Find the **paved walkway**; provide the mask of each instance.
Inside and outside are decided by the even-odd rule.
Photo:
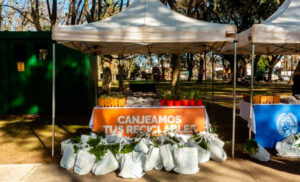
[[[263,163],[259,163],[242,159],[230,159],[222,163],[219,163],[211,161],[199,166],[201,171],[194,175],[179,175],[173,172],[159,171],[152,171],[148,172],[140,179],[123,179],[117,176],[117,173],[113,173],[103,176],[95,176],[91,174],[81,176],[74,174],[72,170],[66,170],[61,168],[57,165],[51,164],[52,165],[42,164],[16,164],[0,165],[0,182],[54,182],[58,181],[69,182],[74,182],[89,181],[93,182],[106,181],[129,181],[154,182],[163,181],[182,182],[191,181],[196,182],[200,181],[211,182],[209,181],[218,182],[220,181],[225,182],[265,182],[269,181],[276,182],[295,182],[300,181],[300,165],[296,164],[296,169],[292,170],[285,169],[284,161],[281,161],[282,165],[278,170],[271,165],[267,166]]]

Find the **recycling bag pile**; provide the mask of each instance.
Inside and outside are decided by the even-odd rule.
[[[277,142],[275,147],[278,153],[276,154],[279,156],[283,157],[300,158],[300,131],[299,133],[292,135],[289,136],[282,141],[281,142]]]
[[[66,169],[73,169],[76,174],[85,175],[91,172],[95,175],[104,175],[112,172],[118,170],[118,176],[125,178],[141,178],[145,171],[158,170],[174,171],[180,174],[196,174],[199,170],[198,163],[205,163],[211,159],[220,162],[226,160],[227,156],[223,148],[224,142],[218,138],[217,134],[202,132],[192,135],[177,134],[174,132],[167,132],[158,136],[152,136],[147,133],[137,133],[135,137],[131,138],[126,137],[122,137],[118,135],[109,135],[105,136],[100,134],[92,133],[89,135],[82,135],[76,138],[66,140],[61,143],[61,147],[62,157],[60,162],[60,166]]]

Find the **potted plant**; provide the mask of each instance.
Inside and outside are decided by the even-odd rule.
[[[108,96],[104,94],[105,95],[101,95],[101,96],[98,100],[98,106],[101,107],[106,107],[107,105],[108,100]]]
[[[174,106],[174,102],[173,97],[172,95],[167,95],[167,103],[166,101],[167,106]]]
[[[202,93],[201,95],[200,91],[196,91],[198,92],[195,92],[195,97],[196,105],[198,106],[202,106],[203,102],[202,101]]]
[[[167,101],[166,97],[166,93],[164,92],[163,92],[159,95],[159,99],[161,106],[165,106]]]
[[[268,104],[273,103],[273,101],[272,92],[268,91],[266,91],[261,97],[261,104]]]
[[[195,91],[193,90],[191,90],[189,94],[189,106],[195,106],[196,101],[194,100],[195,98]]]
[[[119,107],[119,98],[117,96],[113,96],[112,99],[112,107]]]
[[[257,142],[253,139],[247,139],[247,140],[243,145],[243,149],[246,153],[250,155],[254,155],[256,154],[259,147]]]
[[[175,97],[174,105],[177,106],[181,106],[181,100],[179,99],[181,99],[179,94],[176,94]]]
[[[188,106],[189,104],[189,100],[188,100],[186,95],[182,95],[181,98],[181,102],[182,106]]]
[[[118,98],[119,98],[118,101],[118,106],[121,107],[125,107],[126,103],[126,99],[124,95],[122,94],[120,94]]]

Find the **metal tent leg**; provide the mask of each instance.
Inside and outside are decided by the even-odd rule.
[[[52,145],[51,150],[52,148],[51,155],[53,158],[54,156],[55,149],[54,151],[55,143],[55,75],[56,59],[56,46],[54,42],[53,45],[53,53],[52,51],[53,57],[52,74]]]
[[[233,80],[233,118],[232,135],[232,158],[234,158],[235,142],[235,133],[236,117],[236,80],[237,64],[237,43],[235,40],[234,45],[234,70],[233,77],[234,75]]]
[[[250,119],[249,123],[250,121],[249,126],[249,139],[251,139],[251,134],[252,128],[251,123],[253,115],[253,96],[254,80],[254,58],[255,48],[255,44],[252,44],[252,48],[251,63],[251,82],[250,97]]]

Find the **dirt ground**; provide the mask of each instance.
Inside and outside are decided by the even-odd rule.
[[[0,164],[14,164],[37,163],[45,164],[55,166],[59,163],[60,157],[60,142],[68,138],[80,135],[81,134],[90,132],[88,125],[91,113],[83,115],[63,115],[57,116],[56,123],[55,159],[50,157],[51,149],[51,117],[47,116],[0,116]],[[242,150],[242,145],[248,137],[248,133],[247,122],[238,116],[236,123],[236,157],[234,160],[230,158],[231,154],[232,114],[232,86],[229,84],[217,83],[213,86],[209,82],[205,89],[204,85],[199,86],[193,83],[182,82],[181,87],[182,91],[187,91],[191,89],[199,89],[203,91],[204,99],[204,104],[207,109],[211,124],[216,128],[219,135],[226,143],[225,149],[229,157],[228,161],[235,161],[230,164],[230,168],[234,168],[236,162],[242,167],[244,171],[248,173],[255,179],[262,179],[258,181],[265,181],[272,180],[262,176],[262,170],[266,174],[278,175],[277,179],[281,179],[279,174],[284,173],[291,174],[293,178],[298,175],[300,180],[300,159],[287,159],[276,156],[276,151],[272,150],[268,151],[272,154],[271,161],[265,163],[257,162],[248,157]],[[268,89],[281,96],[287,96],[291,95],[290,88],[287,84],[275,83],[277,84],[256,84],[256,91],[263,92]],[[249,92],[249,85],[238,85],[237,94],[237,105],[242,98],[242,95]],[[164,90],[170,86],[167,84],[159,84],[158,88]],[[150,174],[161,176],[161,172],[150,172]],[[207,165],[215,166],[214,162]],[[150,182],[156,180],[149,178]]]

